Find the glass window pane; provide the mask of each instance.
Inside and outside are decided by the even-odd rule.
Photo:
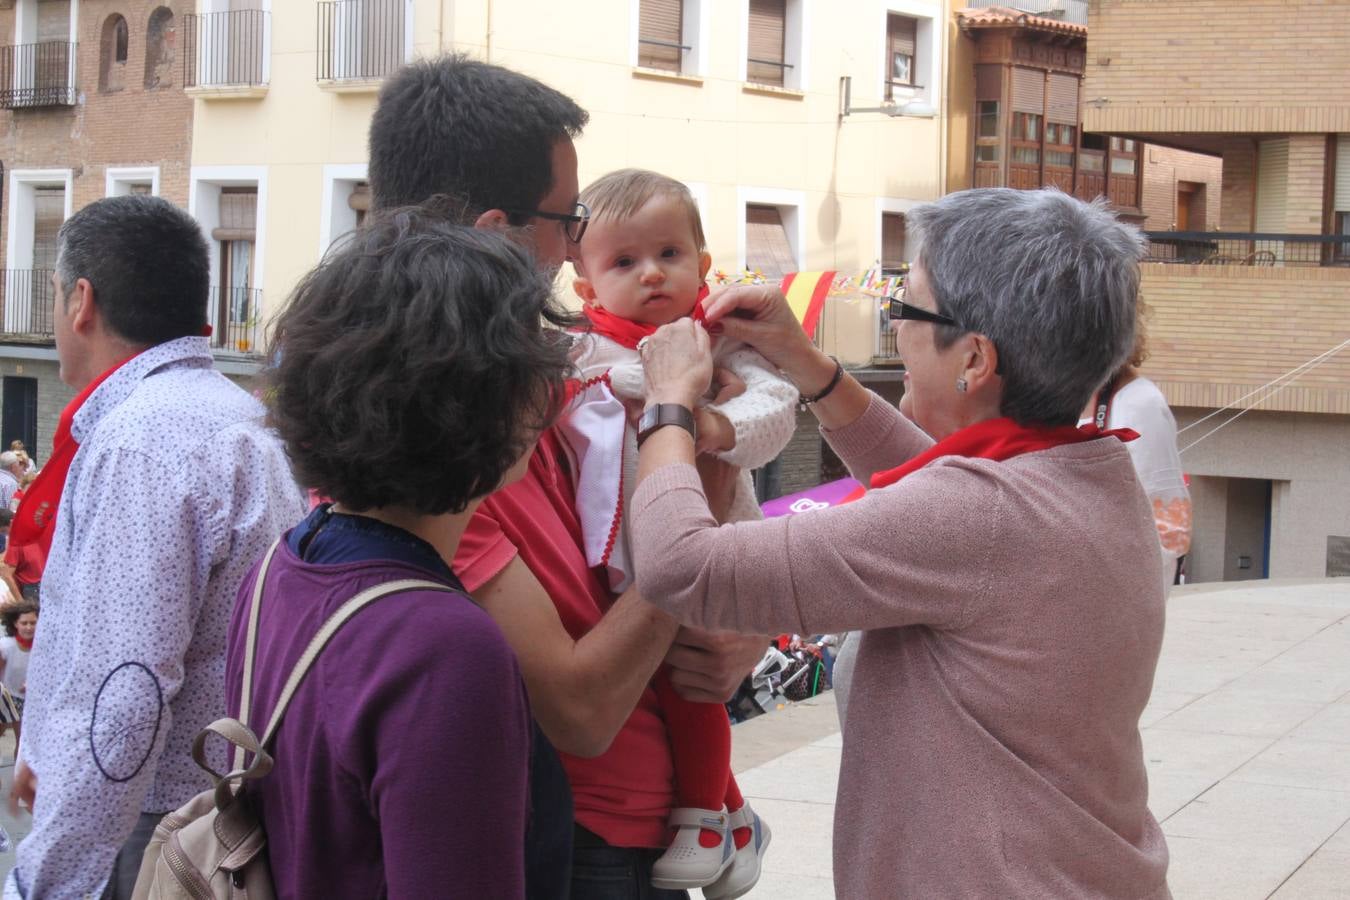
[[[1081,171],[1101,173],[1103,169],[1103,157],[1095,154],[1080,154],[1079,159],[1079,166]]]
[[[891,81],[903,84],[912,84],[912,57],[906,54],[894,53],[892,59]]]
[[[977,137],[998,137],[998,124],[999,115],[997,102],[983,101],[978,104],[978,124]]]
[[[1111,170],[1112,174],[1132,176],[1136,174],[1136,161],[1132,158],[1113,157],[1111,163]]]
[[[975,151],[975,157],[977,162],[998,162],[998,145],[977,145]]]
[[[1011,159],[1014,163],[1029,165],[1039,165],[1040,161],[1040,151],[1038,147],[1032,147],[1018,146],[1013,148]]]
[[[1125,152],[1134,152],[1136,148],[1136,143],[1134,140],[1126,139],[1124,142],[1124,148],[1123,148]]]
[[[1072,164],[1073,154],[1068,151],[1047,149],[1046,154],[1046,165],[1050,166],[1066,168],[1071,168]]]

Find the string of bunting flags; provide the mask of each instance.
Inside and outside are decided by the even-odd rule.
[[[909,268],[908,263],[885,269],[877,263],[859,275],[850,275],[828,270],[824,271],[789,273],[780,280],[780,288],[808,336],[814,337],[826,296],[855,297],[860,294],[887,301],[903,284]],[[713,283],[722,286],[745,284],[753,285],[768,284],[772,281],[760,271],[746,268],[733,275],[719,268],[713,272]],[[882,271],[899,271],[898,275],[884,275]]]

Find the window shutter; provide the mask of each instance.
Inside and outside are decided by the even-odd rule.
[[[1334,194],[1334,209],[1339,212],[1350,213],[1350,134],[1339,134],[1337,138],[1336,174]]]
[[[1289,142],[1287,138],[1260,141],[1258,152],[1258,171],[1255,231],[1259,233],[1283,233],[1287,231],[1286,201],[1287,193]]]
[[[748,59],[776,63],[784,63],[786,0],[749,0],[748,49]],[[780,66],[747,62],[747,76],[750,81],[779,85],[784,84],[784,69]]]
[[[1014,67],[1012,85],[1012,108],[1016,112],[1044,115],[1044,96],[1045,74],[1042,70],[1031,69],[1022,67]]]
[[[891,54],[900,53],[912,57],[916,57],[916,20],[908,17],[891,14],[888,18],[888,38],[889,50]]]
[[[677,45],[682,44],[682,0],[641,0],[639,11],[639,36],[641,40],[662,42]],[[666,46],[650,43],[639,43],[639,65],[675,71],[681,71],[681,50],[676,46]]]
[[[220,226],[212,230],[212,237],[219,241],[256,241],[256,227],[257,195],[255,191],[246,192],[221,192],[219,206]]]
[[[977,64],[976,69],[976,100],[1002,102],[1002,90],[1003,66],[995,64]]]
[[[1049,78],[1049,106],[1047,112],[1047,121],[1077,126],[1079,119],[1078,115],[1080,80],[1076,75],[1057,73],[1050,73]]]
[[[753,271],[758,271],[771,281],[799,269],[778,209],[772,206],[746,205],[746,266]]]

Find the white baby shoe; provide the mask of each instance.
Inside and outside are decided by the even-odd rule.
[[[771,830],[746,803],[741,809],[729,815],[729,830],[745,827],[752,829],[751,838],[746,845],[735,852],[732,863],[721,877],[702,891],[706,900],[734,900],[748,893],[760,878],[764,853],[771,839]]]
[[[723,810],[711,810],[688,807],[672,809],[669,821],[671,827],[677,829],[676,835],[669,847],[653,866],[652,885],[657,888],[671,890],[687,890],[704,887],[717,880],[731,865],[736,855],[727,813]],[[700,845],[699,836],[702,828],[716,832],[723,838],[719,846],[709,848]]]

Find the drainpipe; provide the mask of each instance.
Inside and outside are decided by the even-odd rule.
[[[940,37],[942,49],[942,67],[941,83],[944,91],[943,104],[940,117],[937,121],[939,155],[938,164],[939,180],[937,193],[938,197],[945,195],[947,186],[946,182],[948,163],[947,156],[951,118],[950,54],[952,49],[950,39],[952,10],[950,0],[944,0],[942,7],[942,33]]]

